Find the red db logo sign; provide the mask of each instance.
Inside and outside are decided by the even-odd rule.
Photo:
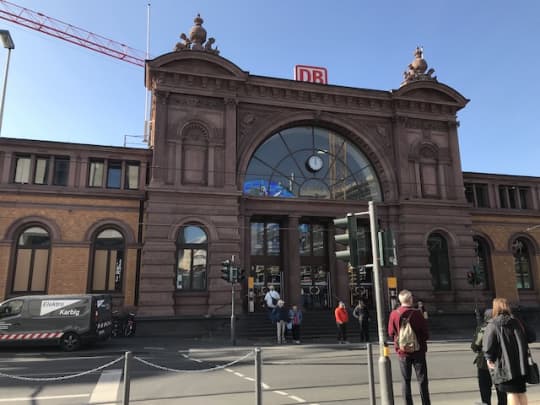
[[[302,81],[323,84],[328,84],[328,78],[327,69],[323,67],[319,67],[302,65],[295,65],[295,74],[294,79],[298,81]]]

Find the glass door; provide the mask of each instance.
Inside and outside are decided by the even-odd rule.
[[[282,273],[280,267],[281,266],[263,265],[252,265],[252,273],[254,277],[254,290],[255,312],[265,311],[265,305],[264,298],[268,290],[268,288],[271,284],[277,292],[283,297]]]
[[[301,284],[302,302],[303,308],[310,310],[317,309],[325,309],[330,308],[331,304],[330,296],[330,291],[329,274],[325,266],[319,265],[303,265],[301,268]]]

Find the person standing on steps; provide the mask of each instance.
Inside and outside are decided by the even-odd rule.
[[[280,297],[279,293],[275,290],[273,285],[269,284],[271,285],[268,285],[268,290],[264,298],[266,308],[270,319],[273,320],[272,317],[272,313],[278,302],[280,298]]]
[[[360,342],[369,342],[369,312],[366,304],[361,300],[360,300],[357,305],[353,311],[353,316],[359,321],[360,331]]]
[[[285,333],[286,325],[289,319],[289,313],[287,309],[284,304],[285,304],[283,300],[278,300],[277,305],[273,310],[272,315],[273,320],[276,322],[277,340],[277,344],[282,344],[286,343],[285,337]]]
[[[338,332],[338,342],[341,344],[348,343],[347,338],[347,326],[349,319],[347,310],[344,302],[340,300],[334,312],[336,324]]]
[[[289,321],[292,326],[292,336],[295,344],[300,344],[300,327],[302,322],[303,316],[302,312],[297,305],[293,305],[289,312]]]

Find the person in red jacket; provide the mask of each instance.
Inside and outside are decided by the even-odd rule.
[[[428,384],[428,379],[426,358],[427,344],[426,342],[429,337],[427,322],[421,311],[414,308],[412,293],[407,290],[402,290],[398,296],[401,306],[391,312],[388,325],[388,335],[393,339],[395,350],[398,354],[402,379],[402,394],[406,405],[413,405],[411,389],[411,381],[412,367],[414,367],[420,390],[422,405],[431,405]],[[419,344],[419,350],[411,353],[401,351],[397,343],[401,322],[404,318],[408,318],[411,326],[416,335],[417,340]]]
[[[338,342],[341,344],[348,343],[347,338],[347,324],[349,319],[347,310],[344,302],[340,300],[338,306],[335,310],[335,319],[338,331]]]

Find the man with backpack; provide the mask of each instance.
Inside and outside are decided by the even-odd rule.
[[[412,293],[407,290],[402,290],[398,296],[401,306],[391,312],[389,319],[388,330],[389,336],[393,339],[395,350],[398,355],[402,380],[402,394],[405,405],[413,405],[411,389],[411,383],[412,367],[414,367],[420,390],[422,405],[431,405],[428,384],[426,357],[427,346],[426,342],[429,337],[427,322],[422,313],[413,307],[413,300]]]

